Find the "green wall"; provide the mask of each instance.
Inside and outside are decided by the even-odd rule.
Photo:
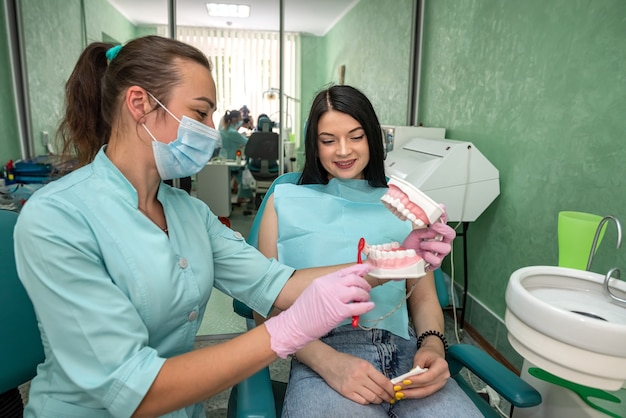
[[[505,309],[504,291],[510,274],[524,265],[557,265],[557,215],[559,211],[570,210],[606,215],[612,214],[626,222],[625,164],[626,110],[626,2],[619,0],[589,1],[585,0],[467,1],[438,0],[427,2],[425,21],[423,73],[419,121],[425,125],[446,127],[449,138],[473,142],[500,171],[501,195],[468,230],[470,292],[498,315],[503,316]],[[591,270],[604,274],[613,266],[626,268],[626,252],[615,250],[616,228],[610,225]]]
[[[105,0],[23,0],[24,31],[33,132],[37,154],[45,152],[41,140],[41,131],[47,131],[52,139],[60,120],[64,101],[64,86],[80,54],[87,43],[103,40],[103,33],[121,42],[134,37],[134,26],[129,22]],[[81,2],[84,6],[84,19],[81,10]]]
[[[29,87],[29,100],[36,154],[46,153],[42,140],[42,132],[47,131],[52,142],[61,117],[64,100],[64,85],[72,70],[79,55],[88,42],[102,41],[104,35],[122,42],[135,37],[135,27],[129,22],[105,0],[21,0],[21,4],[26,48],[26,63]],[[1,123],[0,130],[0,161],[19,157],[20,149],[14,105],[8,94],[0,98]],[[8,71],[8,56],[5,60],[6,48],[0,50],[0,72]],[[2,19],[0,30],[2,34],[0,41],[5,45],[5,20]],[[13,87],[10,83],[6,92]],[[11,80],[8,76],[1,80]]]
[[[361,89],[371,100],[381,122],[387,124],[405,124],[407,119],[407,108],[409,93],[409,67],[411,32],[411,17],[413,0],[362,0],[351,10],[323,37],[302,37],[302,118],[306,118],[312,99],[317,91],[329,84],[338,82],[338,70],[341,65],[346,66],[345,83]]]
[[[505,289],[512,271],[527,265],[557,265],[557,212],[569,210],[616,216],[626,222],[626,148],[623,144],[626,136],[626,2],[619,0],[526,0],[438,0],[425,2],[422,75],[419,120],[424,126],[446,127],[448,138],[472,142],[500,171],[501,194],[469,228],[467,238],[470,299],[465,319],[518,368],[521,362],[508,343],[504,325]],[[371,99],[383,123],[405,125],[407,109],[411,1],[362,0],[323,38],[303,37],[303,119],[315,91],[338,79],[337,66],[346,64],[346,83],[362,88]],[[616,228],[609,225],[591,269],[603,274],[613,267],[626,267],[626,250],[615,250]],[[463,279],[462,237],[454,241],[456,281]]]

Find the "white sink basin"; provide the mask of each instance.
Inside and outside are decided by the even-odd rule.
[[[604,276],[587,271],[551,266],[533,266],[519,269],[511,275],[506,291],[507,310],[505,316],[509,342],[520,355],[536,365],[562,378],[587,386],[608,390],[619,390],[626,382],[626,307],[610,298],[603,290]],[[626,298],[626,282],[614,279],[609,283],[614,296]]]

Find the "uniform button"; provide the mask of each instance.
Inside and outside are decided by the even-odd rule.
[[[235,238],[239,239],[243,238],[243,235],[239,232],[235,231],[233,235],[234,235]]]
[[[195,310],[191,312],[188,317],[189,321],[193,321],[197,318],[198,314],[199,313]]]
[[[188,263],[187,259],[183,257],[179,261],[179,266],[184,269],[188,267]]]

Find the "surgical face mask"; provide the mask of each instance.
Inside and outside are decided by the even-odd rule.
[[[160,177],[164,180],[187,177],[198,173],[210,159],[219,140],[220,136],[218,131],[189,117],[185,116],[180,120],[173,114],[158,100],[152,94],[148,93],[163,109],[179,123],[177,138],[173,141],[167,144],[158,141],[143,122],[143,127],[153,140],[152,144],[155,161]]]
[[[243,121],[238,121],[236,125],[237,130],[238,129],[243,125]]]

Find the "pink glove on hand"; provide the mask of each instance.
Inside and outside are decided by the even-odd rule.
[[[444,205],[439,205],[444,209],[444,213],[441,218],[442,223],[438,221],[426,228],[412,230],[403,243],[401,247],[414,249],[419,256],[423,258],[428,265],[425,270],[430,271],[435,270],[441,266],[443,258],[449,254],[451,250],[451,243],[456,236],[455,230],[446,224],[447,218]],[[436,239],[439,235],[441,240]]]
[[[352,316],[364,314],[374,308],[374,302],[369,302],[371,286],[363,278],[369,271],[371,267],[367,264],[358,264],[321,277],[314,280],[295,301],[291,307],[278,315],[267,320],[265,325],[270,337],[271,348],[279,357],[284,358],[300,349],[310,342],[324,336],[344,320]]]

